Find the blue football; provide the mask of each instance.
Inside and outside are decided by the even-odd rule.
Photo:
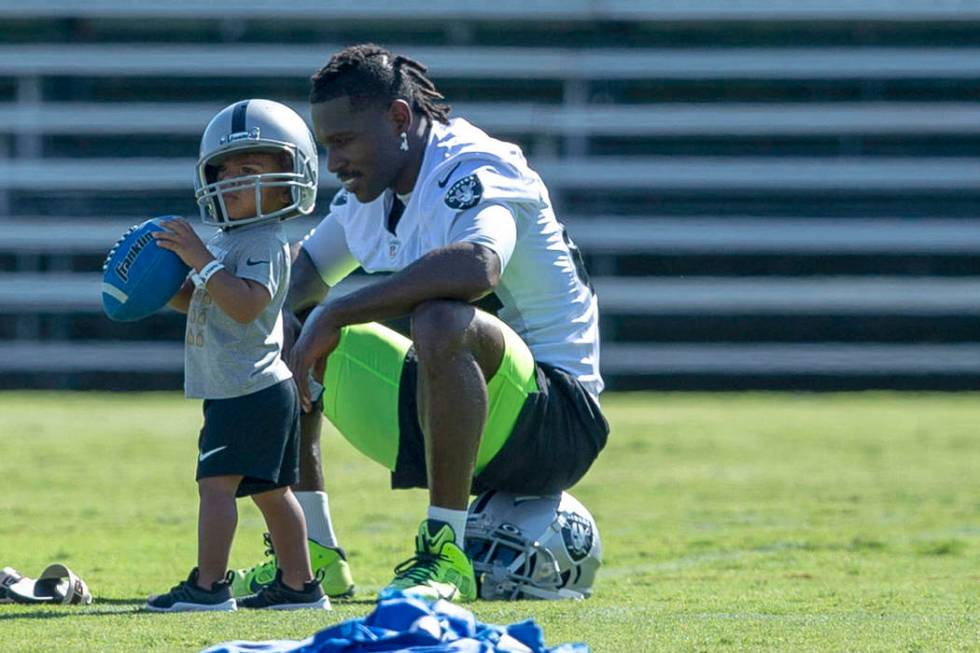
[[[111,319],[117,321],[134,321],[146,317],[164,306],[180,288],[190,269],[176,254],[157,245],[151,233],[165,230],[159,222],[178,216],[160,216],[131,227],[117,242],[109,253],[103,267],[102,302],[105,313]]]

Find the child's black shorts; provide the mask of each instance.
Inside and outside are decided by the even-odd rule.
[[[206,399],[203,404],[204,422],[199,439],[199,451],[196,479],[239,474],[244,477],[237,491],[237,496],[246,496],[294,484],[298,481],[299,407],[298,396],[293,380],[288,379],[270,387],[248,395],[226,399]]]

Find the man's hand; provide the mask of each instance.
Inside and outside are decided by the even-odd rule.
[[[187,221],[180,219],[161,221],[161,225],[169,231],[161,231],[153,232],[153,236],[160,247],[174,252],[188,265],[199,271],[209,262],[214,259],[212,255]]]
[[[308,381],[311,370],[317,380],[322,380],[325,369],[326,358],[332,353],[339,343],[341,328],[334,325],[328,310],[322,306],[311,314],[290,353],[288,362],[298,389],[303,412],[308,413],[313,410]]]

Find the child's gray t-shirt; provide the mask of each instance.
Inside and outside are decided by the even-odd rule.
[[[254,393],[292,377],[291,373],[281,356],[283,344],[283,328],[281,312],[289,286],[290,264],[289,244],[280,223],[259,223],[220,231],[205,243],[207,248],[225,267],[230,274],[259,283],[269,291],[272,300],[259,316],[249,324],[238,323],[215,304],[204,286],[196,288],[188,309],[185,339],[185,395],[192,398],[223,399]]]

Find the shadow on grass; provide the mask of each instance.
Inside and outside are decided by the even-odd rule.
[[[373,606],[377,604],[377,599],[371,598],[362,598],[358,599],[332,599],[330,603],[334,606],[361,605],[369,605]]]
[[[107,601],[99,603],[108,604],[105,608],[95,607],[88,607],[80,608],[67,606],[56,608],[46,607],[31,611],[20,611],[13,613],[5,614],[0,609],[0,621],[24,619],[53,619],[71,617],[82,617],[127,616],[140,612],[140,608],[145,604],[145,600],[113,599],[111,604]],[[126,606],[130,609],[112,606]]]
[[[31,611],[29,607],[21,605],[17,612],[7,613],[0,607],[0,622],[9,620],[26,619],[54,619],[68,617],[107,616],[130,615],[139,613],[152,614],[159,614],[143,610],[146,603],[146,598],[107,598],[95,600],[92,606],[79,607],[75,606],[60,606],[38,605]],[[363,605],[375,606],[376,602],[373,598],[335,600],[332,604],[336,606]]]
[[[127,605],[136,607],[147,604],[147,597],[139,597],[137,598],[96,598],[93,602],[93,606],[112,605]]]

